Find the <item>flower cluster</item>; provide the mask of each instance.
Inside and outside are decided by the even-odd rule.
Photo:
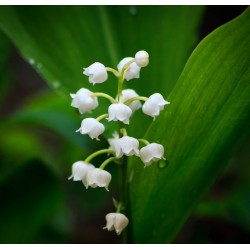
[[[101,121],[105,119],[109,122],[114,121],[119,121],[120,125],[125,124],[129,124],[132,114],[141,108],[143,113],[155,119],[169,102],[166,101],[160,93],[154,93],[148,97],[140,96],[132,89],[123,89],[124,80],[129,81],[135,78],[139,78],[141,68],[147,66],[149,62],[149,54],[145,51],[139,51],[132,57],[127,57],[121,60],[117,66],[117,70],[112,68],[106,67],[101,62],[96,62],[84,69],[83,74],[89,77],[89,82],[94,85],[105,82],[108,78],[108,72],[112,72],[118,79],[118,84],[117,97],[113,97],[105,93],[93,92],[83,87],[74,94],[70,94],[72,99],[71,106],[78,109],[80,114],[91,112],[99,106],[98,100],[99,96],[108,99],[111,104],[106,113],[96,118],[86,118],[82,120],[80,128],[75,131],[88,136],[92,139],[99,140],[99,136],[105,132],[105,126]],[[129,136],[125,128],[122,125],[120,131],[121,136],[116,132],[112,138],[108,139],[109,144],[109,148],[100,150],[90,155],[83,161],[77,161],[72,166],[72,175],[68,178],[74,181],[82,181],[84,186],[88,188],[104,187],[107,191],[111,180],[111,174],[104,169],[110,162],[119,160],[124,156],[136,156],[140,158],[145,167],[149,166],[154,162],[164,159],[164,148],[161,144],[155,143],[150,143],[144,139],[139,139]],[[128,218],[120,212],[124,207],[124,203],[122,200],[115,204],[116,208],[116,212],[107,214],[106,217],[107,225],[103,228],[109,231],[115,230],[118,236],[129,223]],[[101,154],[106,154],[111,156],[103,162],[98,169],[90,163],[92,159]]]

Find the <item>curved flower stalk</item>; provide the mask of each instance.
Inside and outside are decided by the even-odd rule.
[[[122,95],[121,100],[122,103],[126,103],[127,100],[137,97],[139,97],[139,95],[132,89],[126,89],[122,91]],[[131,112],[134,112],[142,107],[141,102],[138,100],[134,100],[136,101],[133,101],[126,105],[133,111]]]
[[[121,73],[125,65],[131,61],[133,61],[128,67],[124,75],[124,78],[128,81],[135,78],[139,78],[140,76],[140,68],[136,62],[134,62],[134,58],[130,57],[125,57],[127,58],[122,59],[117,66],[119,72]]]
[[[98,98],[101,97],[106,99],[111,103],[108,108],[107,112],[96,118],[89,117],[82,120],[80,128],[75,131],[94,139],[99,140],[99,136],[105,132],[105,121],[112,122],[119,122],[121,130],[113,134],[113,138],[108,139],[110,147],[95,152],[90,155],[83,161],[77,161],[72,166],[72,175],[68,178],[74,181],[82,181],[84,186],[94,188],[101,187],[109,191],[109,187],[112,177],[110,173],[104,169],[110,162],[122,163],[124,157],[139,157],[146,167],[164,158],[164,149],[163,145],[156,143],[150,143],[144,139],[138,139],[129,135],[123,125],[129,125],[133,113],[137,110],[141,108],[144,113],[155,119],[169,102],[159,93],[155,93],[148,97],[140,96],[132,89],[124,89],[124,80],[129,81],[140,77],[141,68],[146,67],[149,63],[149,56],[146,51],[142,50],[136,53],[134,57],[125,57],[117,65],[118,70],[104,66],[102,63],[96,62],[84,69],[83,73],[93,85],[103,83],[108,79],[108,72],[112,73],[118,78],[117,93],[115,98],[106,93],[98,92],[93,92],[83,87],[74,94],[70,94],[72,99],[71,106],[77,108],[81,114],[93,111],[98,105]],[[106,215],[106,226],[103,228],[111,231],[115,230],[116,234],[120,235],[127,226],[129,221],[125,214],[121,213],[121,209],[126,211],[126,198],[124,192],[124,188],[127,184],[126,171],[126,166],[122,166],[118,169],[121,173],[120,186],[120,200],[119,204],[115,204],[117,211]],[[107,158],[98,168],[90,163],[93,159],[102,154],[106,154]],[[140,148],[140,143],[145,144]]]

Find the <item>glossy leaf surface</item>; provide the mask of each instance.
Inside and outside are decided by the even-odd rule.
[[[250,91],[250,31],[249,27],[250,17],[250,8],[239,17],[214,31],[201,42],[190,57],[176,85],[168,99],[171,103],[154,122],[145,136],[150,141],[155,141],[165,145],[165,156],[167,160],[165,166],[155,164],[143,170],[142,163],[138,160],[131,163],[133,174],[133,179],[129,187],[130,195],[130,215],[132,219],[131,224],[130,241],[138,243],[163,243],[172,241],[179,230],[190,214],[198,200],[214,181],[229,159],[232,151],[249,130],[249,117],[250,105],[249,101]]]

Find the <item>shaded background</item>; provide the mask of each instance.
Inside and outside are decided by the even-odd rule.
[[[0,214],[0,243],[121,243],[121,237],[116,237],[114,234],[101,229],[105,224],[104,215],[112,210],[112,206],[109,195],[103,190],[91,190],[85,191],[82,183],[66,181],[71,171],[71,165],[75,160],[74,156],[78,155],[84,149],[88,155],[88,144],[93,141],[87,139],[78,141],[79,149],[70,138],[61,136],[65,129],[71,130],[75,127],[67,122],[67,118],[60,114],[55,117],[53,110],[37,118],[37,124],[30,123],[31,113],[34,107],[38,109],[45,106],[56,108],[64,106],[66,102],[48,87],[44,81],[29,64],[23,60],[13,45],[5,52],[8,56],[5,78],[1,79],[0,94],[1,98],[0,117],[1,121],[0,128],[0,195],[1,199]],[[213,187],[197,206],[193,214],[176,239],[174,243],[250,243],[250,237],[250,187],[249,180],[250,172],[249,168],[250,138],[247,138],[234,156],[227,167]],[[203,17],[200,33],[200,40],[217,27],[229,21],[244,11],[245,6],[208,6]],[[18,123],[11,115],[18,112],[23,107],[28,107]],[[95,143],[91,150],[105,146]],[[113,176],[117,175],[115,168],[111,168]],[[71,110],[69,102],[65,110]],[[114,176],[113,189],[117,184]]]

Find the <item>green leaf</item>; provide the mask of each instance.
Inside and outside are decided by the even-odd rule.
[[[192,211],[198,200],[209,188],[230,158],[231,153],[249,131],[249,114],[250,106],[249,102],[250,90],[250,34],[249,30],[250,14],[250,8],[238,18],[219,28],[209,35],[200,43],[191,56],[184,69],[168,100],[171,102],[151,126],[145,138],[153,142],[158,142],[164,145],[165,149],[166,165],[165,166],[155,164],[145,169],[142,168],[142,163],[135,160],[130,164],[134,172],[133,179],[129,186],[130,202],[130,216],[131,220],[130,227],[130,241],[138,243],[163,243],[172,241]]]
[[[132,56],[139,50],[144,49],[150,53],[150,67],[141,69],[141,78],[128,81],[125,87],[135,89],[140,95],[149,95],[153,93],[157,83],[157,91],[169,94],[180,74],[189,55],[197,40],[200,21],[204,8],[200,6],[113,6],[106,7],[102,6],[53,6],[23,6],[13,7],[5,6],[0,8],[0,27],[10,38],[26,59],[47,81],[52,87],[65,94],[69,100],[65,106],[70,104],[69,93],[73,93],[83,86],[95,91],[102,91],[115,95],[117,83],[115,77],[110,75],[107,83],[97,85],[93,88],[89,83],[87,77],[82,75],[82,68],[88,66],[95,61],[99,61],[110,67],[115,67],[123,57]],[[132,134],[136,131],[138,136],[142,136],[153,119],[137,114],[130,129]],[[95,117],[107,112],[108,104],[107,100],[100,100],[99,108],[94,113]],[[110,127],[105,136],[110,137],[117,128],[115,123],[111,123]],[[37,117],[40,121],[43,117],[37,113]],[[142,121],[145,129],[140,129]]]
[[[44,77],[51,86],[59,90],[69,97],[69,93],[75,91],[84,86],[97,91],[107,91],[115,95],[116,87],[116,78],[110,74],[109,83],[96,85],[94,89],[88,82],[87,77],[82,75],[82,68],[88,66],[97,60],[107,66],[115,67],[123,57],[132,56],[139,50],[146,49],[152,57],[150,69],[142,69],[141,79],[128,82],[127,87],[136,89],[143,95],[153,93],[156,84],[159,91],[169,93],[176,81],[197,39],[199,24],[204,7],[196,6],[114,6],[80,6],[18,6],[14,7],[2,6],[0,10],[0,28],[8,35],[24,56]]]

